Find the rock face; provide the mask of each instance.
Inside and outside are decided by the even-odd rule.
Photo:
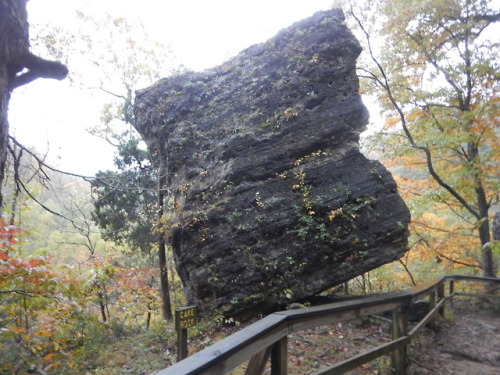
[[[137,94],[135,106],[136,126],[158,163],[166,173],[164,187],[173,195],[168,220],[176,264],[190,303],[198,304],[205,311],[217,310],[240,319],[281,307],[286,303],[316,294],[372,269],[401,257],[407,249],[409,212],[398,194],[394,179],[380,163],[366,159],[359,151],[359,134],[367,125],[368,115],[359,95],[355,64],[361,50],[357,41],[344,24],[344,14],[338,9],[319,13],[282,31],[268,42],[250,47],[223,65],[198,73],[188,73],[162,80]]]

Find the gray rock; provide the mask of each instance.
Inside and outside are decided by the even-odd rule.
[[[138,93],[135,105],[136,126],[155,158],[167,170],[166,187],[172,195],[169,224],[176,265],[190,303],[197,304],[204,312],[217,310],[239,319],[245,319],[318,293],[402,256],[407,249],[409,212],[399,195],[393,178],[380,163],[366,159],[359,151],[359,134],[364,130],[368,120],[368,113],[361,100],[355,60],[362,49],[345,25],[343,12],[337,9],[318,13],[283,30],[268,42],[250,47],[220,66],[198,73],[191,72],[165,79]]]

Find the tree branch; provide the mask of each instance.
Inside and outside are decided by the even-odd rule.
[[[93,90],[100,90],[110,95],[120,99],[127,100],[127,99],[125,96],[118,94],[112,92],[108,90],[101,86],[99,87],[88,87],[88,89]]]
[[[415,42],[431,65],[439,72],[443,75],[445,79],[448,83],[453,89],[456,93],[459,104],[459,108],[462,110],[467,110],[463,92],[460,88],[453,80],[448,72],[439,65],[437,61],[433,58],[427,49],[425,45],[423,45],[422,40],[413,35],[409,33],[406,33],[406,36]]]
[[[453,263],[468,267],[474,268],[481,269],[481,266],[478,264],[468,263],[454,259],[440,252],[435,249],[432,249],[433,252],[442,258],[443,258]]]
[[[50,165],[46,164],[42,159],[23,145],[13,137],[14,136],[9,135],[9,139],[17,146],[30,155],[34,158],[39,165],[45,167],[50,170],[54,172],[75,177],[81,178],[85,181],[90,182],[93,180],[97,179],[96,177],[86,176],[69,172],[63,171],[50,166]]]
[[[420,221],[415,220],[411,222],[415,225],[439,232],[450,234],[454,234],[457,235],[457,229],[458,230],[465,231],[463,230],[468,230],[468,228],[462,228],[460,227],[453,230],[449,230],[432,226]],[[458,233],[458,235],[465,237],[473,237],[473,235],[471,234],[466,234],[462,232],[463,233]]]
[[[25,290],[17,289],[9,289],[5,290],[0,290],[0,294],[16,294],[21,295],[27,297],[40,297],[48,299],[53,299],[59,301],[63,301],[64,299],[55,295],[39,294],[35,292],[30,292]],[[7,325],[5,327],[9,325],[7,323]]]
[[[29,83],[38,78],[45,78],[61,80],[67,77],[68,73],[68,70],[66,66],[59,62],[46,60],[34,55],[27,50],[17,61],[22,68],[28,69],[28,71],[15,76],[12,89],[14,89]]]

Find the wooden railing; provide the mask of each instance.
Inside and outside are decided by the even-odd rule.
[[[371,315],[392,310],[393,316],[392,341],[326,368],[318,370],[313,375],[340,374],[358,367],[383,355],[391,354],[393,374],[405,374],[407,360],[406,355],[406,347],[412,339],[437,313],[444,315],[445,302],[455,296],[463,294],[455,292],[455,281],[470,281],[496,284],[500,284],[500,279],[452,275],[437,278],[433,281],[407,291],[370,296],[353,300],[319,306],[273,313],[236,333],[158,373],[155,375],[186,375],[225,374],[241,364],[249,360],[246,370],[246,375],[260,375],[270,357],[272,375],[287,375],[287,336],[292,333],[315,327],[358,318],[365,315]],[[408,332],[407,317],[407,308],[411,303],[428,297],[430,312]],[[448,293],[445,293],[445,287],[448,282]]]

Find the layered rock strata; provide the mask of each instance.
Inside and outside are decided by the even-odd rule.
[[[407,249],[409,211],[398,194],[395,181],[379,162],[369,160],[359,152],[359,138],[368,121],[368,113],[360,97],[355,61],[362,49],[345,24],[342,11],[335,9],[318,13],[285,29],[265,43],[252,46],[220,66],[199,73],[189,72],[162,80],[137,94],[135,105],[136,127],[165,175],[164,187],[172,198],[167,219],[177,267],[190,303],[196,304],[206,311],[217,310],[240,319],[279,308],[284,304],[316,294],[381,265],[400,258]]]

